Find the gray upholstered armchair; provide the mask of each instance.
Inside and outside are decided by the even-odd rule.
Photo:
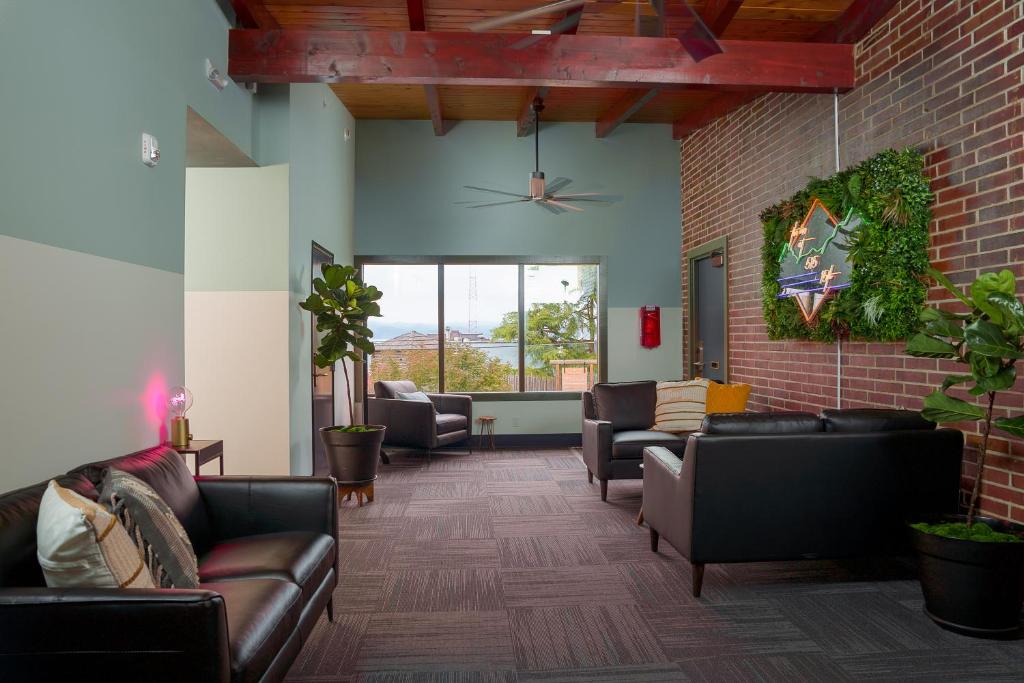
[[[472,400],[470,396],[457,394],[427,394],[430,402],[399,399],[397,394],[418,392],[416,385],[410,381],[376,381],[374,385],[374,396],[367,398],[367,423],[386,425],[384,445],[430,450],[468,441],[471,449],[472,421]]]

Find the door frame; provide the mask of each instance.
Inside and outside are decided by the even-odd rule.
[[[728,280],[728,236],[722,236],[693,248],[687,252],[687,324],[688,328],[687,333],[686,377],[692,378],[695,355],[696,337],[695,311],[696,305],[696,261],[712,256],[716,252],[720,252],[723,260],[721,268],[723,291],[723,350],[722,373],[725,382],[729,382],[729,318],[728,309],[729,303]]]
[[[316,352],[317,344],[317,337],[314,323],[315,314],[310,311],[310,345],[311,379],[310,396],[311,420],[310,424],[312,436],[311,461],[311,475],[315,476],[316,459],[315,461],[316,441],[319,437],[316,423],[316,400],[314,396],[317,367],[312,359]],[[311,241],[310,261],[311,265],[310,283],[312,292],[312,280],[318,276],[312,266],[314,252],[318,253],[333,264],[335,258],[333,253],[315,241]],[[332,368],[331,405],[331,420],[333,425],[336,421],[336,378],[334,374],[337,368]]]

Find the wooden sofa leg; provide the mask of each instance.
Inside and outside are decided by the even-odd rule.
[[[600,479],[601,496],[601,500],[606,502],[607,498],[608,486],[608,479]]]
[[[334,623],[335,620],[334,613],[333,596],[327,604],[327,613],[329,622]]]
[[[593,482],[593,473],[588,469],[587,475],[588,477],[588,483],[592,484]]]
[[[695,598],[699,598],[701,595],[705,567],[704,563],[691,563],[692,575],[692,593]]]
[[[650,543],[652,552],[657,552],[659,543],[659,533],[654,529],[650,527]]]

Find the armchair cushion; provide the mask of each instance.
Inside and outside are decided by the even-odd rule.
[[[413,392],[397,392],[396,398],[400,400],[407,400],[425,402],[431,402],[431,400],[427,395],[427,394],[421,391],[415,391]]]
[[[687,435],[680,435],[650,430],[629,430],[612,433],[612,459],[643,459],[643,449],[654,446],[662,446],[678,454],[682,454],[685,448]]]
[[[289,581],[299,586],[303,595],[303,604],[308,601],[334,564],[336,549],[334,538],[325,534],[305,531],[262,534],[227,540],[217,543],[200,559],[199,574],[202,582],[221,582],[235,579],[266,578]]]
[[[799,412],[767,413],[723,413],[707,415],[704,419],[701,430],[705,434],[739,435],[771,435],[812,433],[824,431],[821,419],[811,413]]]
[[[654,424],[655,407],[657,398],[655,381],[638,381],[637,382],[599,383],[594,385],[593,393],[598,419],[611,422],[615,431],[628,430],[646,430]]]
[[[414,382],[408,381],[397,380],[395,381],[378,381],[374,383],[374,396],[378,398],[386,398],[393,399],[398,398],[397,393],[410,393],[418,391]]]
[[[437,434],[440,435],[468,429],[468,423],[466,415],[446,413],[440,413],[436,415]]]

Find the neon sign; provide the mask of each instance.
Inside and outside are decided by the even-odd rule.
[[[802,222],[794,223],[790,230],[788,242],[783,245],[779,256],[780,270],[778,281],[781,290],[778,298],[794,298],[806,322],[810,322],[816,317],[826,300],[837,291],[851,285],[852,265],[848,260],[850,239],[854,232],[862,223],[862,219],[851,209],[842,221],[837,220],[819,199],[815,198]]]

